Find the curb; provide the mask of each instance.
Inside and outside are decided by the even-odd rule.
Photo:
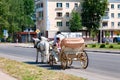
[[[85,50],[85,51],[92,52],[98,52],[105,53],[109,53],[120,54],[120,50],[107,49],[94,49],[88,48],[86,49]]]

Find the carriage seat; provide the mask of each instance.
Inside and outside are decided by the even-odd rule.
[[[84,39],[82,38],[64,38],[61,42],[61,48],[63,48],[63,46],[66,47],[74,49],[77,48],[85,47]]]

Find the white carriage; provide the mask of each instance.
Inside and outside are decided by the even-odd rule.
[[[53,66],[54,63],[60,62],[61,62],[61,65],[62,69],[66,69],[68,66],[72,65],[73,61],[75,60],[76,61],[80,61],[81,67],[84,69],[86,69],[88,65],[88,60],[89,62],[87,54],[84,50],[85,46],[84,39],[82,38],[66,38],[62,40],[61,43],[61,50],[59,53],[55,47],[53,48],[49,57],[50,66],[51,64]],[[55,54],[57,54],[58,61],[56,62],[56,59]]]

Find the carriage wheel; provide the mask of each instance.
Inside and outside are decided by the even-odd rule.
[[[49,63],[52,67],[53,65],[53,55],[50,55],[49,58]]]
[[[61,60],[61,66],[64,71],[67,67],[67,61],[65,60]]]
[[[65,54],[63,52],[61,55],[61,66],[63,70],[64,68],[64,71],[67,67],[67,58]]]
[[[71,58],[69,59],[68,60],[68,66],[71,66],[73,62]]]
[[[84,51],[81,53],[80,54],[78,57],[80,60],[81,67],[84,69],[86,69],[88,66],[89,61],[87,53]]]

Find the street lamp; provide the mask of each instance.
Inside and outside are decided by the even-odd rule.
[[[102,19],[100,15],[101,20],[100,18],[100,37],[99,35],[100,39],[100,43],[102,43]]]

